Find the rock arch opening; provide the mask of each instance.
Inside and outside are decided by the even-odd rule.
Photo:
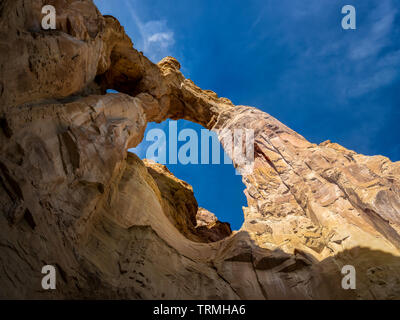
[[[145,163],[150,173],[158,184],[161,190],[176,190],[165,196],[170,203],[174,202],[178,213],[184,211],[189,214],[196,209],[196,221],[192,221],[195,225],[195,232],[210,242],[219,240],[230,234],[232,230],[239,230],[243,223],[244,219],[242,207],[248,204],[244,193],[245,187],[242,181],[242,177],[237,173],[228,156],[224,151],[215,133],[195,123],[185,120],[167,120],[161,123],[149,123],[141,143],[136,147],[128,150],[141,158]],[[173,188],[174,183],[187,184],[187,189]],[[160,178],[170,175],[176,177],[168,182]],[[176,220],[182,220],[182,217],[172,217]]]

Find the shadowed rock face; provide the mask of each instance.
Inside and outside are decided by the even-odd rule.
[[[162,205],[164,214],[168,217],[169,221],[187,238],[193,241],[200,242],[213,242],[221,240],[232,233],[229,223],[223,223],[218,220],[215,215],[203,208],[199,208],[196,200],[194,196],[192,187],[185,182],[176,178],[164,165],[156,163],[154,161],[145,159],[143,162],[146,166],[149,173],[156,183],[160,194],[160,202]]]
[[[318,145],[311,143],[266,113],[248,106],[234,106],[227,98],[219,98],[214,92],[200,89],[179,72],[180,64],[169,56],[155,65],[136,50],[115,18],[101,15],[91,1],[45,1],[57,8],[57,31],[40,30],[42,1],[5,0],[0,5],[0,288],[0,298],[22,298],[239,299],[375,299],[400,298],[400,164],[381,156],[363,156],[329,141]],[[249,207],[244,208],[245,221],[240,231],[231,234],[227,227],[199,209],[190,186],[176,178],[163,167],[127,153],[128,148],[136,146],[142,140],[146,124],[152,121],[160,122],[168,118],[191,120],[211,130],[253,128],[255,139],[255,171],[242,175]],[[57,290],[41,290],[41,269],[47,263],[57,267]],[[357,290],[341,289],[341,267],[347,264],[353,265],[357,272]],[[106,89],[116,89],[119,94],[106,94]]]
[[[198,208],[196,216],[197,223],[196,230],[206,241],[211,242],[218,241],[223,239],[230,235],[231,235],[232,231],[229,223],[225,222],[220,222],[214,214],[203,208]]]

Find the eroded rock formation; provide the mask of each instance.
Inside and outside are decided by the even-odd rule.
[[[208,90],[202,90],[181,74],[179,62],[169,56],[155,65],[137,51],[115,18],[101,15],[91,1],[46,1],[57,9],[57,30],[40,30],[42,1],[5,0],[0,3],[0,267],[0,298],[35,298],[224,299],[375,299],[400,298],[400,164],[381,156],[363,156],[329,141],[318,145],[311,143],[266,113],[248,106],[238,106]],[[243,176],[249,206],[244,209],[245,221],[240,231],[231,234],[226,225],[216,221],[207,212],[199,211],[190,186],[176,178],[162,166],[142,160],[126,151],[141,142],[147,122],[160,122],[168,118],[191,120],[211,130],[250,128],[255,132],[255,171]],[[46,264],[57,266],[57,289],[46,291],[41,288],[41,268]],[[343,290],[341,286],[341,267],[348,263],[357,269],[357,290]],[[106,89],[114,89],[121,93],[106,93]]]

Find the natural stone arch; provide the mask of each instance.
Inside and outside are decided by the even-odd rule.
[[[115,18],[101,15],[91,1],[71,1],[56,10],[61,18],[56,32],[42,32],[35,23],[41,16],[39,1],[6,0],[2,8],[1,36],[9,48],[20,48],[21,55],[1,54],[0,93],[0,147],[1,263],[8,276],[0,278],[1,297],[8,298],[207,298],[373,298],[399,297],[397,288],[373,286],[374,297],[368,284],[374,283],[374,272],[367,270],[369,265],[385,265],[380,274],[394,282],[399,279],[399,164],[381,156],[369,157],[357,154],[329,141],[318,145],[309,142],[266,113],[251,107],[238,106],[210,91],[202,90],[181,74],[176,60],[169,57],[155,65],[136,50]],[[255,132],[255,171],[243,178],[247,187],[248,205],[243,230],[221,241],[208,244],[188,240],[169,223],[160,205],[156,184],[141,161],[127,155],[127,149],[140,143],[147,121],[161,121],[167,118],[190,120],[210,129],[251,127]],[[56,264],[62,276],[56,294],[38,291],[39,275],[34,270],[41,270],[43,262]],[[340,266],[351,263],[360,271],[361,281],[356,292],[345,291],[340,286]],[[136,188],[137,199],[124,197],[129,188]],[[105,94],[107,89],[116,89],[121,94]]]

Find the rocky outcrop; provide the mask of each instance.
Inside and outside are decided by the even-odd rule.
[[[319,145],[313,144],[266,113],[248,106],[238,106],[208,90],[202,90],[181,74],[179,62],[169,56],[155,65],[136,50],[115,18],[101,15],[91,1],[45,1],[57,8],[57,30],[40,30],[42,1],[5,0],[0,5],[0,272],[0,298],[27,298],[220,299],[375,299],[400,298],[400,164],[381,156],[363,156],[329,141]],[[248,205],[244,210],[245,222],[240,230],[231,234],[226,225],[215,221],[209,213],[198,209],[191,187],[173,176],[165,167],[140,159],[126,150],[141,143],[147,122],[160,122],[168,118],[190,120],[212,130],[254,129],[254,171],[243,174]],[[41,269],[46,263],[57,267],[57,290],[43,290],[41,286]],[[343,290],[341,268],[349,263],[357,270],[357,286],[355,290]],[[223,139],[227,154],[232,151]],[[105,93],[108,88],[120,93]],[[233,163],[239,170],[242,164]]]
[[[212,242],[220,240],[228,236],[232,233],[229,224],[218,221],[215,215],[203,208],[199,208],[196,200],[194,196],[192,187],[185,182],[175,177],[164,165],[156,163],[154,161],[145,159],[143,162],[146,166],[149,173],[156,183],[160,197],[159,201],[162,205],[163,211],[175,228],[188,239],[198,242]]]
[[[199,208],[196,215],[197,224],[196,227],[196,231],[201,234],[203,238],[210,242],[218,241],[223,239],[230,235],[231,235],[232,231],[229,223],[225,222],[220,222],[214,214],[203,208]]]

